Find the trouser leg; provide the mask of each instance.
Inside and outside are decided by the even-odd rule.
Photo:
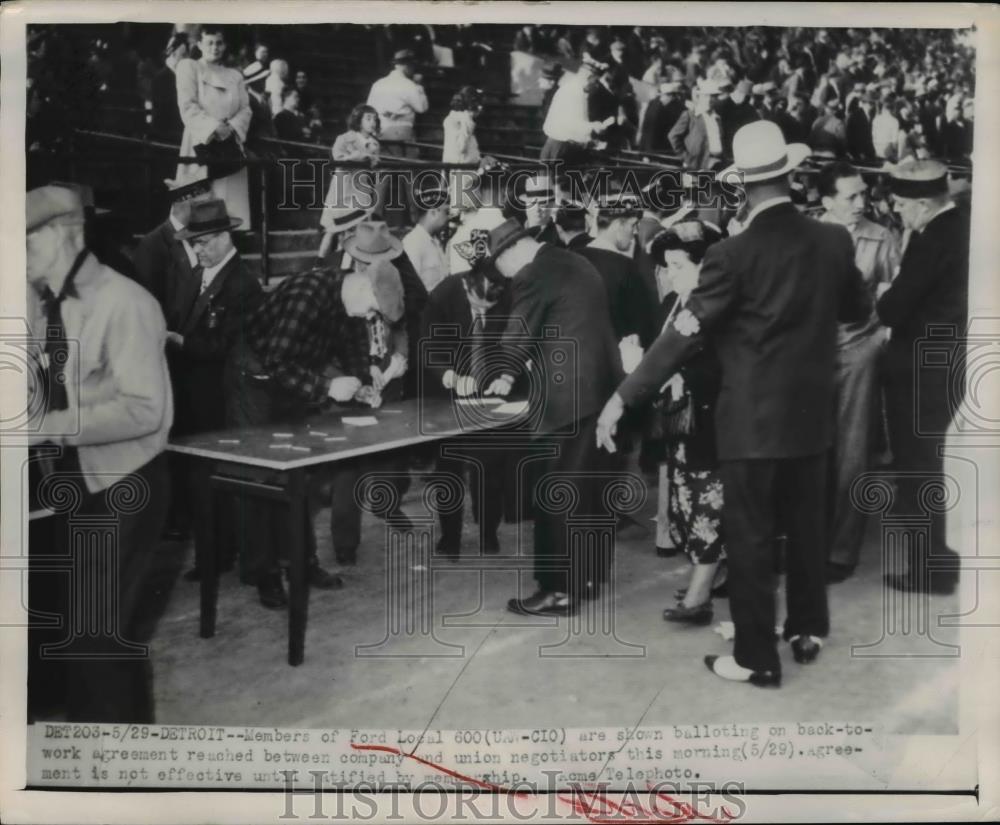
[[[727,554],[729,569],[729,594],[731,613],[735,629],[734,654],[736,662],[743,667],[758,670],[780,671],[780,664],[774,635],[776,622],[774,560],[776,463],[770,459],[725,461],[721,464],[720,473],[723,479],[724,495],[723,520],[727,538]]]

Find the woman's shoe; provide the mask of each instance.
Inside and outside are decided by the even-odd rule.
[[[679,623],[698,625],[706,625],[712,622],[713,616],[712,603],[708,601],[694,607],[687,607],[681,604],[663,611],[663,617],[665,621]]]

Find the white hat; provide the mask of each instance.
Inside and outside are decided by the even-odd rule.
[[[758,182],[782,176],[799,166],[811,153],[810,147],[802,143],[786,144],[780,127],[772,121],[761,120],[745,125],[736,132],[733,142],[734,164],[720,171],[716,176],[716,180],[724,180],[735,174],[741,175],[744,183]]]
[[[695,90],[700,94],[715,95],[721,94],[723,90],[721,83],[717,80],[704,79],[699,82]]]

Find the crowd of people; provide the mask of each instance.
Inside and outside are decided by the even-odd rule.
[[[184,161],[169,182],[171,211],[130,250],[128,279],[88,248],[84,187],[55,183],[28,191],[28,290],[33,329],[48,343],[35,388],[46,400],[34,443],[61,445],[60,468],[77,472],[86,506],[99,513],[124,479],[141,474],[158,502],[122,539],[127,557],[147,555],[159,535],[182,539],[205,523],[209,480],[196,465],[164,461],[166,439],[237,427],[295,423],[311,415],[428,394],[452,399],[521,396],[532,372],[512,342],[553,327],[577,343],[578,373],[535,398],[543,438],[560,446],[538,472],[567,478],[578,494],[577,515],[603,513],[598,479],[626,469],[630,454],[658,484],[658,531],[651,557],[687,553],[692,577],[663,615],[672,624],[706,624],[713,619],[713,598],[727,593],[736,636],[733,656],[705,658],[718,677],[770,687],[782,681],[775,629],[775,570],[787,572],[785,637],[800,664],[815,660],[831,625],[825,590],[853,576],[864,548],[866,517],[855,505],[851,485],[867,470],[882,466],[899,472],[898,513],[920,514],[920,483],[943,473],[938,448],[960,398],[953,377],[915,364],[913,353],[931,323],[965,331],[970,217],[948,166],[919,152],[905,153],[884,115],[913,94],[932,109],[948,96],[926,146],[938,148],[956,111],[972,125],[962,97],[971,92],[971,56],[961,48],[946,51],[939,32],[751,30],[742,41],[723,29],[679,43],[638,27],[605,43],[606,31],[588,28],[583,39],[527,25],[517,33],[516,50],[580,57],[576,79],[557,85],[547,101],[545,168],[510,192],[503,168],[480,156],[474,126],[482,95],[471,85],[458,90],[446,123],[445,156],[482,163],[456,201],[455,180],[440,174],[411,185],[403,217],[358,176],[392,146],[401,156],[427,103],[413,43],[391,53],[391,69],[354,110],[331,152],[338,163],[320,220],[321,244],[313,264],[266,291],[240,258],[232,234],[250,223],[242,154],[258,119],[302,126],[303,85],[259,43],[244,68],[227,65],[225,31],[202,24],[194,57],[191,33],[177,31],[168,46]],[[336,463],[311,479],[309,582],[318,590],[343,587],[343,576],[326,568],[359,563],[362,512],[354,489],[369,472],[386,472],[402,498],[420,456],[391,452]],[[507,604],[517,614],[567,616],[601,597],[607,562],[569,547],[565,514],[532,508],[537,592]],[[282,511],[231,499],[216,512],[221,551],[268,609],[283,609]],[[681,147],[688,170],[714,173],[709,190],[671,170],[634,194],[610,182],[581,194],[574,177],[602,150],[629,145],[636,131]],[[482,553],[504,553],[496,530],[510,513],[512,452],[483,450],[469,479]],[[886,586],[909,592],[951,593],[958,581],[958,556],[945,543],[942,514],[936,513],[928,552],[912,548],[905,572],[886,576]],[[847,121],[845,137],[809,178],[819,205],[794,196],[795,175],[824,149],[806,141],[815,129],[789,125],[803,100]],[[444,370],[420,362],[420,347],[441,323],[456,324],[471,361]],[[121,718],[127,679],[78,664],[99,695],[80,718]],[[461,511],[441,507],[438,554],[454,559],[464,551]],[[874,211],[867,195],[872,177],[850,161],[884,160],[891,215]],[[641,123],[629,121],[628,78],[652,77],[661,84]],[[873,154],[852,151],[850,122],[871,115]],[[330,507],[332,549],[317,546],[311,519]],[[82,341],[81,374],[54,350],[69,338]],[[442,453],[434,470],[466,477],[469,468]],[[669,97],[689,83],[699,102],[690,108]],[[394,504],[376,515],[406,526],[406,516]],[[742,113],[737,126],[718,115],[726,101]],[[917,413],[936,435],[914,434]],[[720,196],[722,184],[737,187],[735,202]],[[139,587],[142,564],[121,585]]]

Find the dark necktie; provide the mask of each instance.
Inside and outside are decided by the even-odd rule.
[[[470,371],[481,391],[483,387],[484,373],[487,367],[485,355],[485,335],[486,331],[484,310],[472,308],[473,320],[471,334],[471,355]]]
[[[74,285],[75,277],[89,253],[85,248],[76,258],[57,296],[47,286],[42,296],[47,321],[45,346],[46,360],[47,410],[62,410],[68,408],[68,396],[66,388],[65,368],[69,357],[69,348],[61,312],[62,303],[66,298],[77,294]]]

